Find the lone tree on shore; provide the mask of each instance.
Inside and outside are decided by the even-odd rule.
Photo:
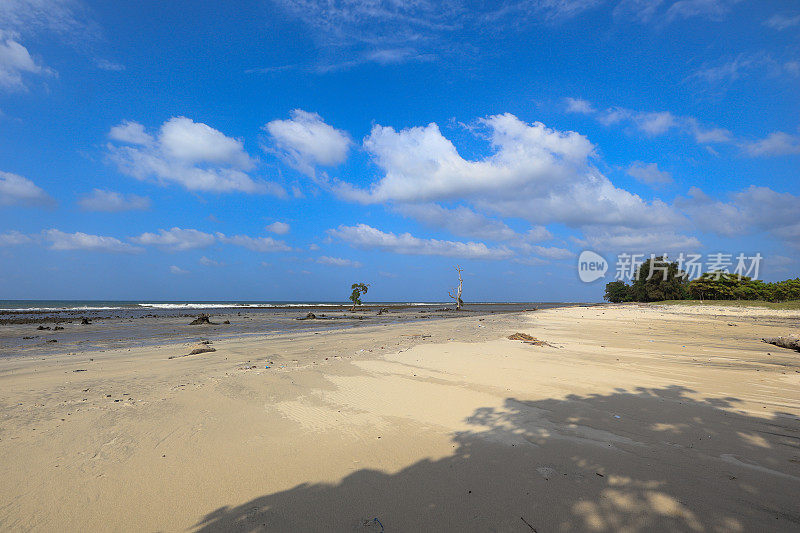
[[[454,295],[452,291],[448,292],[449,296],[455,300],[456,310],[461,310],[463,306],[463,302],[461,298],[463,282],[461,272],[462,274],[463,270],[460,266],[456,265],[455,268],[458,273],[458,285],[456,289],[456,294]]]
[[[351,285],[352,292],[349,298],[353,303],[351,311],[355,311],[357,305],[362,305],[361,296],[368,292],[369,284],[359,283],[355,283]]]

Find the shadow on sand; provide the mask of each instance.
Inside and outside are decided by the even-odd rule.
[[[195,525],[199,531],[524,531],[763,531],[800,530],[800,423],[796,416],[778,412],[762,418],[735,411],[736,399],[690,399],[691,390],[678,386],[659,389],[620,390],[612,394],[526,402],[508,398],[503,409],[480,408],[467,420],[476,429],[455,434],[453,455],[437,460],[422,460],[395,473],[360,469],[335,484],[302,484],[285,491],[260,497],[237,507],[221,507]]]

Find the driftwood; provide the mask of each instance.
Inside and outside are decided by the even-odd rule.
[[[780,347],[800,351],[800,336],[796,335],[791,335],[787,336],[775,337],[762,338],[763,342]]]
[[[508,339],[513,340],[518,340],[531,345],[538,346],[557,347],[545,341],[536,338],[530,335],[525,333],[520,333],[518,332],[508,336]]]

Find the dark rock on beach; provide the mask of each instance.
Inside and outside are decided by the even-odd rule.
[[[207,324],[212,325],[216,323],[214,323],[210,321],[210,315],[206,314],[200,314],[189,325],[202,325]]]

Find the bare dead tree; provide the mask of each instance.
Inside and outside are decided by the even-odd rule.
[[[462,274],[463,270],[459,265],[456,265],[455,268],[458,273],[458,278],[459,282],[456,291],[455,296],[452,291],[448,292],[449,296],[455,300],[456,310],[461,310],[463,306],[463,302],[461,297],[462,293],[463,282],[461,272]]]

